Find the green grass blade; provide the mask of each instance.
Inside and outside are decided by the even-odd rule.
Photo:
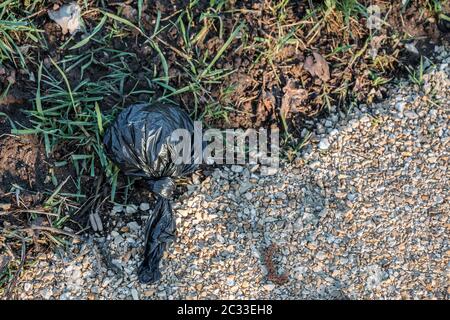
[[[70,48],[69,49],[69,50],[73,50],[81,47],[87,44],[94,35],[99,32],[105,23],[107,19],[107,16],[105,15],[100,22],[95,28],[91,34],[81,41],[76,44]]]
[[[203,72],[201,73],[200,78],[204,77],[214,65],[217,61],[222,55],[234,39],[238,34],[244,25],[243,21],[233,32],[224,44],[219,50],[211,62]]]
[[[100,108],[97,102],[95,102],[95,110],[97,119],[97,123],[99,130],[100,134],[102,135],[104,131],[103,126],[102,114],[100,110]]]
[[[76,107],[70,84],[67,77],[66,76],[62,69],[58,66],[54,60],[50,57],[50,60],[55,67],[61,75],[67,87],[70,99],[71,99],[72,105],[75,112],[76,114]]]
[[[39,115],[43,115],[43,112],[41,100],[41,87],[42,71],[43,65],[42,60],[41,62],[38,69],[37,89],[36,94],[36,108],[38,112]]]
[[[169,70],[167,61],[164,55],[159,47],[156,42],[152,41],[151,40],[151,45],[157,52],[160,58],[164,73],[164,77],[163,80],[167,85],[169,82]]]

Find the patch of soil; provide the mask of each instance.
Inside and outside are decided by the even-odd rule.
[[[12,94],[10,94],[0,99],[0,112],[6,114],[8,117],[0,117],[0,135],[7,134],[11,133],[11,121],[15,124],[21,124],[25,126],[30,124],[28,117],[22,111],[29,109],[29,107],[25,99]]]
[[[48,167],[44,160],[45,158],[44,151],[38,140],[35,136],[12,136],[6,135],[0,139],[0,196],[9,192],[9,188],[15,183],[22,188],[39,192],[44,187],[46,174]]]
[[[19,193],[21,205],[30,206],[35,206],[41,204],[44,199],[44,191],[53,190],[55,187],[48,177],[53,159],[49,159],[45,154],[45,148],[41,138],[36,135],[15,135],[11,134],[11,122],[18,128],[27,127],[31,126],[30,120],[24,112],[30,108],[27,100],[23,98],[23,94],[13,95],[11,94],[0,100],[0,113],[6,114],[7,117],[0,115],[0,202],[13,204],[13,207],[17,205],[17,199],[16,194],[11,192],[14,184],[23,189]],[[53,168],[54,174],[60,183],[69,175],[75,176],[72,168]],[[65,192],[74,192],[76,188],[69,182],[61,189]]]
[[[391,6],[391,13],[388,20],[388,24],[395,30],[403,32],[412,38],[430,39],[437,43],[441,38],[447,36],[445,32],[439,28],[440,24],[436,15],[428,10],[423,10],[424,8],[423,4],[419,1],[411,1],[407,8],[402,8],[402,4],[400,1],[388,4]],[[441,1],[441,5],[443,12],[450,12],[450,3],[447,1]]]
[[[369,57],[368,49],[362,51],[362,55],[358,55],[370,35],[364,15],[354,15],[347,22],[344,14],[336,9],[324,17],[320,26],[307,17],[310,6],[308,1],[290,3],[282,11],[277,9],[274,1],[245,1],[227,2],[221,15],[221,24],[213,22],[206,33],[201,33],[204,26],[199,17],[208,6],[206,2],[192,8],[193,22],[188,26],[192,35],[202,34],[195,46],[201,52],[208,51],[211,57],[218,51],[232,32],[241,21],[245,22],[245,40],[234,40],[213,68],[236,71],[217,84],[207,86],[208,93],[200,97],[200,113],[207,110],[209,101],[217,102],[219,110],[228,109],[226,118],[207,114],[201,119],[209,125],[216,127],[254,128],[276,124],[280,125],[282,113],[288,116],[292,127],[299,127],[304,121],[321,115],[325,105],[345,106],[349,101],[357,100],[364,103],[380,99],[383,95],[382,89],[372,84],[375,77],[392,78],[398,74],[398,66],[409,57],[403,58],[405,52],[403,43],[392,35],[404,33],[419,38],[417,46],[420,53],[429,53],[426,42],[434,41],[438,43],[444,35],[439,30],[433,16],[424,9],[424,1],[413,0],[404,13],[399,1],[393,4],[385,1],[359,1],[365,5],[376,4],[381,6],[382,15],[390,18],[389,23],[383,26],[378,37],[379,60],[375,62]],[[166,59],[170,76],[170,85],[175,88],[182,88],[189,84],[184,55],[190,55],[195,59],[200,59],[192,52],[186,52],[183,37],[175,25],[180,9],[188,6],[188,1],[157,1],[153,4],[147,3],[142,25],[151,35],[154,25],[147,22],[155,20],[159,10],[163,19],[162,26],[170,26],[157,36],[162,40],[159,44]],[[329,76],[321,77],[308,72],[308,61],[315,52],[323,56],[330,67]],[[190,92],[173,97],[175,102],[192,112],[194,98]],[[286,110],[292,94],[292,83],[298,83],[294,89],[304,88],[304,94],[295,96],[295,106]],[[279,46],[280,33],[287,35],[294,31],[293,44],[289,43]],[[154,54],[151,60],[157,67],[159,77],[163,75],[161,62]],[[118,15],[131,12],[135,2],[129,1],[124,12],[118,11]],[[324,4],[324,1],[312,1],[315,8]],[[307,22],[294,30],[294,26],[303,20]],[[417,64],[417,57],[411,57],[411,63]],[[347,50],[338,50],[344,46],[348,46]],[[219,26],[224,35],[219,35]]]
[[[10,118],[0,117],[0,201],[5,202],[16,197],[9,193],[14,184],[24,189],[20,196],[26,205],[36,205],[41,199],[41,193],[44,189],[46,184],[45,181],[48,170],[48,165],[45,156],[44,148],[38,137],[33,135],[25,135],[21,136],[11,135],[11,121],[17,124],[30,124],[26,116],[21,110],[27,108],[22,104],[23,100],[14,98],[10,96],[5,99],[1,102],[8,102],[8,105],[0,105],[0,112],[5,113]],[[31,191],[28,195],[27,190]]]

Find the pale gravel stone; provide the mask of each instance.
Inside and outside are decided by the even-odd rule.
[[[139,300],[139,295],[137,290],[133,288],[131,290],[131,294],[133,298],[133,300]]]
[[[141,227],[137,222],[133,221],[131,223],[130,221],[127,225],[131,231],[136,232],[138,232],[141,228]]]
[[[130,205],[126,206],[125,210],[127,214],[133,214],[137,212],[138,208],[136,205]]]
[[[241,166],[237,165],[232,165],[231,167],[231,171],[232,171],[236,173],[240,173],[245,169]]]
[[[406,104],[406,102],[404,101],[399,101],[401,102],[397,102],[395,106],[396,110],[400,113],[402,114],[404,111]]]
[[[119,213],[123,211],[123,206],[121,205],[115,205],[112,210],[113,213]]]
[[[324,151],[329,149],[330,147],[330,143],[328,138],[324,138],[320,140],[319,145],[318,144],[319,149]]]

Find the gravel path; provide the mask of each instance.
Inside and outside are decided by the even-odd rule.
[[[370,107],[360,106],[345,117],[335,115],[319,124],[310,144],[294,164],[286,165],[275,176],[261,176],[255,168],[235,166],[216,169],[203,180],[195,177],[186,194],[174,202],[178,235],[162,262],[162,280],[157,285],[139,285],[135,272],[142,252],[141,226],[150,213],[147,204],[137,207],[115,208],[109,218],[116,225],[114,231],[105,237],[92,235],[78,243],[74,243],[68,251],[45,254],[20,277],[15,293],[16,298],[71,299],[178,299],[216,298],[331,299],[421,299],[426,298],[449,299],[449,173],[449,59],[448,54],[436,68],[425,75],[425,84],[421,94],[413,84],[392,88],[392,98]],[[272,258],[267,255],[267,247],[277,248]],[[272,259],[274,266],[267,266],[267,257]],[[137,211],[143,217],[133,222]]]

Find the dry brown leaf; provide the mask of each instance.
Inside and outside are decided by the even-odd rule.
[[[388,38],[387,37],[385,34],[384,34],[377,36],[373,36],[371,41],[370,44],[372,47],[378,50],[381,46],[384,40]]]
[[[320,78],[322,81],[326,82],[331,79],[330,78],[330,71],[328,62],[318,53],[317,52],[313,52],[314,59],[312,56],[308,56],[305,61],[304,63],[304,67],[312,76],[316,76]]]
[[[308,94],[307,90],[301,88],[297,88],[295,82],[290,79],[284,88],[283,87],[284,97],[283,95],[280,111],[281,115],[286,119],[287,119],[291,111],[297,112],[300,108],[304,101],[308,98]]]
[[[263,96],[260,102],[266,111],[267,110],[273,110],[275,106],[276,102],[275,96],[269,91],[264,91],[263,94]]]

